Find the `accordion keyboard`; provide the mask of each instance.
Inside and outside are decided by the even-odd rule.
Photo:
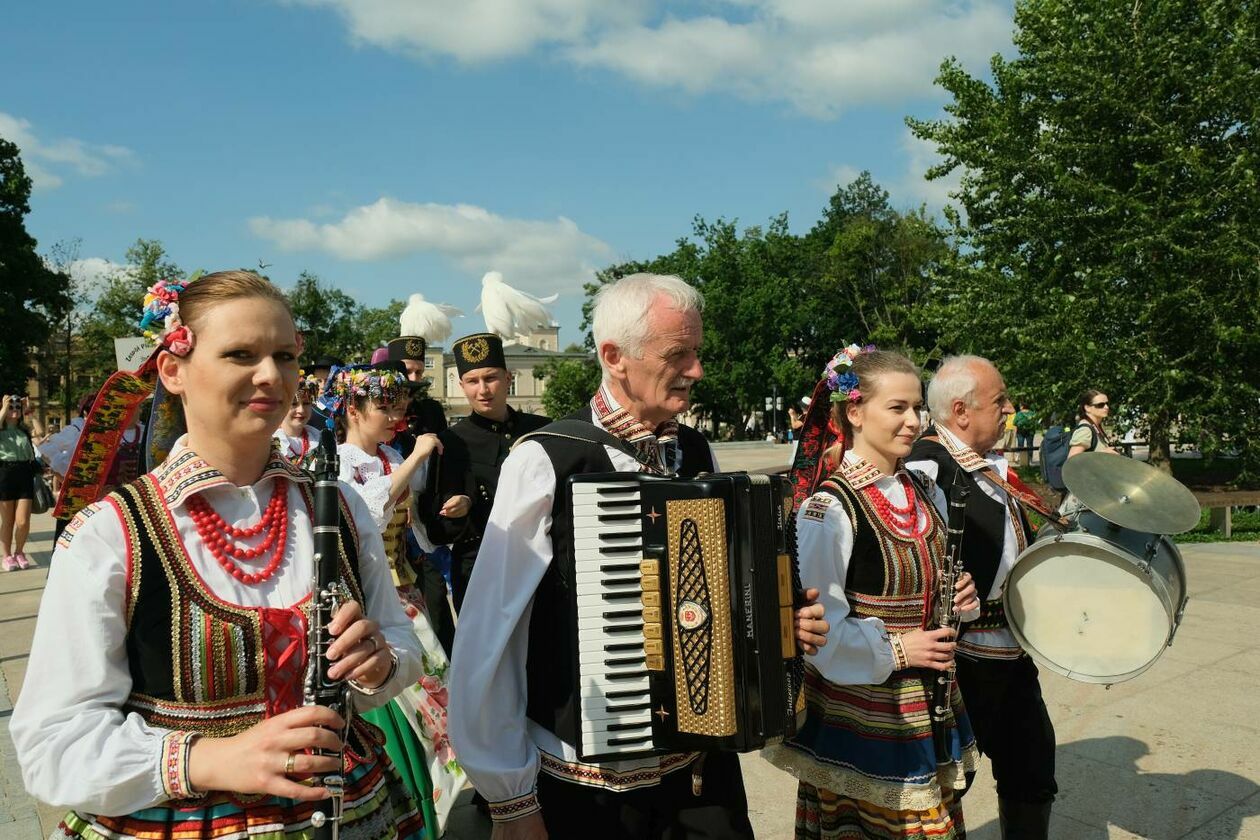
[[[645,650],[643,588],[640,575],[643,558],[642,510],[638,483],[591,483],[574,484],[572,498],[575,536],[573,548],[576,572],[575,594],[578,612],[578,630],[581,736],[585,754],[641,753],[652,745],[652,708]]]

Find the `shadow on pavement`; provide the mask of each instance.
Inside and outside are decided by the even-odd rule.
[[[1230,840],[1242,837],[1243,819],[1260,814],[1260,786],[1242,775],[1214,769],[1199,769],[1180,774],[1144,772],[1137,763],[1151,753],[1146,743],[1124,735],[1089,739],[1058,745],[1055,768],[1061,791],[1052,812],[1051,837],[1078,840],[1109,840],[1111,826],[1147,840],[1174,840],[1188,836]],[[967,825],[968,840],[998,840],[1001,835],[997,819],[980,825]],[[1201,834],[1197,831],[1210,824],[1210,829]]]

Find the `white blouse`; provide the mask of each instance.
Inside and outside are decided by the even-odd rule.
[[[59,542],[49,571],[30,654],[31,664],[9,726],[27,790],[42,802],[102,815],[123,815],[162,803],[165,797],[161,776],[163,737],[170,731],[148,725],[138,714],[121,710],[133,687],[125,651],[127,630],[124,607],[129,560],[118,510],[109,502],[98,502],[76,516]],[[175,471],[165,469],[188,452],[181,438],[164,466],[155,471],[177,532],[197,573],[216,597],[240,606],[286,608],[309,596],[313,580],[313,526],[298,481],[291,469],[274,459],[257,483],[239,488],[196,457]],[[227,522],[245,528],[260,521],[277,481],[287,481],[289,527],[284,557],[274,576],[253,586],[243,583],[224,570],[200,540],[186,504],[189,497],[200,494]],[[382,705],[421,676],[420,648],[394,591],[384,556],[382,539],[361,499],[341,488],[357,527],[359,567],[366,614],[375,621],[399,660],[397,672],[380,693],[354,698],[358,708],[373,708]]]
[[[319,431],[309,426],[304,426],[302,433],[298,436],[291,436],[282,428],[278,428],[272,436],[279,441],[282,454],[291,461],[310,456],[315,451],[319,444]]]
[[[384,531],[394,513],[395,507],[400,500],[391,498],[392,470],[397,468],[405,460],[397,450],[389,446],[381,445],[380,449],[390,464],[391,473],[387,474],[381,460],[375,453],[369,454],[353,444],[344,443],[338,446],[340,469],[339,479],[350,485],[366,504],[378,531]],[[412,475],[407,485],[414,494],[424,490],[430,461],[426,459]]]

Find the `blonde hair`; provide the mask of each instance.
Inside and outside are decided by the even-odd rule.
[[[885,375],[901,373],[920,378],[920,368],[907,357],[897,352],[877,350],[857,355],[850,370],[857,378],[862,401],[869,400],[877,393],[879,383]],[[852,446],[853,430],[847,415],[848,401],[831,403],[830,416],[835,427],[842,430],[844,442],[828,448],[822,455],[826,466],[824,471],[832,471],[840,465],[844,449]]]
[[[210,310],[216,306],[231,300],[253,298],[261,298],[280,304],[292,320],[293,314],[289,302],[282,292],[268,280],[253,272],[240,270],[228,270],[205,275],[190,283],[179,296],[178,303],[180,320],[196,332],[196,323]]]

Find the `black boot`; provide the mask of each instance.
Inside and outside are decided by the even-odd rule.
[[[999,798],[999,819],[1002,840],[1047,840],[1052,802],[1031,803]]]

